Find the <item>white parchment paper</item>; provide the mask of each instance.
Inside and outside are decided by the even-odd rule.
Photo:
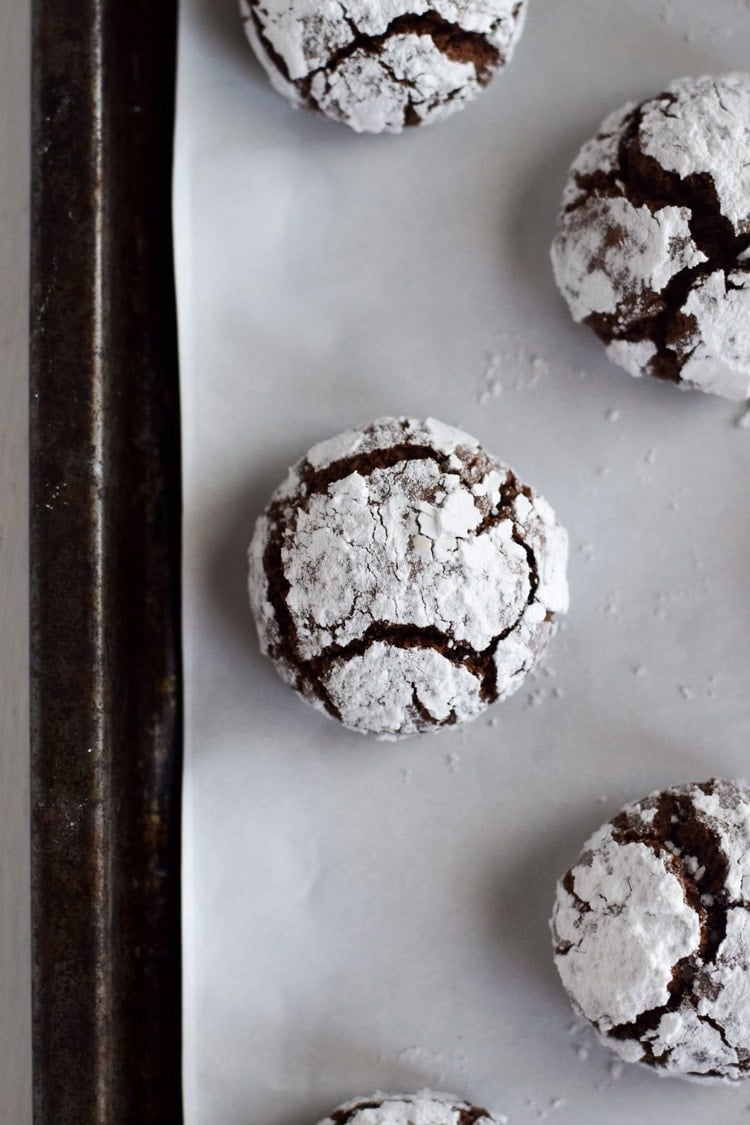
[[[445,124],[395,137],[366,138],[289,108],[270,88],[246,46],[232,0],[182,0],[175,214],[184,421],[186,749],[184,842],[185,1074],[187,1125],[312,1125],[341,1099],[378,1088],[444,1087],[508,1115],[513,1125],[546,1117],[558,1125],[734,1125],[748,1120],[750,1090],[697,1087],[617,1064],[576,1025],[552,964],[547,924],[555,882],[590,832],[627,800],[680,780],[749,775],[750,667],[750,435],[733,404],[633,379],[608,364],[593,334],[572,324],[552,282],[547,251],[567,165],[606,113],[627,99],[652,95],[677,76],[748,66],[750,5],[744,0],[535,0],[516,59],[475,105]],[[571,533],[571,613],[541,673],[516,697],[466,728],[389,746],[349,734],[296,700],[259,654],[245,595],[245,551],[255,517],[288,465],[316,441],[384,413],[431,414],[472,432],[550,499]]]

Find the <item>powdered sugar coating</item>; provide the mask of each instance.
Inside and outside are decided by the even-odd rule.
[[[338,1107],[319,1125],[505,1125],[507,1118],[494,1115],[484,1109],[474,1107],[452,1095],[424,1090],[416,1094],[384,1094],[379,1092],[367,1097],[359,1097]]]
[[[510,60],[524,23],[526,0],[357,0],[329,0],[321,5],[308,0],[239,0],[247,36],[275,88],[295,106],[307,105],[359,132],[401,132],[405,125],[424,124],[445,118],[475,98],[494,73]]]
[[[714,781],[672,788],[626,807],[614,820],[597,831],[585,845],[578,863],[559,883],[552,923],[556,966],[577,1011],[592,1022],[605,1043],[628,1061],[646,1063],[663,1073],[695,1078],[736,1080],[750,1075],[750,788],[742,782]]]
[[[728,273],[720,270],[698,281],[693,287],[683,307],[685,314],[695,323],[684,344],[687,355],[681,371],[681,379],[685,386],[707,390],[733,400],[742,401],[750,396],[750,269]]]
[[[610,359],[635,375],[652,374],[685,387],[712,392],[740,401],[750,396],[750,141],[750,75],[732,74],[718,78],[680,79],[662,95],[640,106],[631,103],[607,117],[595,139],[585,145],[571,168],[552,252],[554,275],[576,321],[589,323],[605,342]]]
[[[644,105],[640,128],[642,150],[666,170],[677,174],[684,180],[693,175],[709,174],[715,188],[721,213],[730,221],[736,234],[750,234],[750,87],[750,75],[735,73],[714,79],[708,76],[677,80],[667,89],[671,97],[658,99]]]
[[[585,846],[592,854],[590,863],[574,869],[572,892],[560,894],[555,917],[555,930],[558,943],[571,945],[567,954],[558,958],[558,968],[565,988],[574,996],[580,1012],[604,1031],[635,1020],[640,1013],[667,1003],[674,964],[697,950],[701,933],[696,914],[684,900],[682,886],[646,845],[635,843],[622,846],[614,840],[611,826],[604,826]],[[601,903],[606,924],[595,910],[581,916],[579,901]]]
[[[508,468],[485,453],[474,438],[439,422],[387,418],[317,445],[292,470],[257,523],[250,549],[250,596],[263,651],[270,655],[282,677],[310,702],[355,730],[389,739],[463,722],[515,691],[544,650],[555,628],[554,615],[567,611],[567,537],[547,502],[519,482]]]

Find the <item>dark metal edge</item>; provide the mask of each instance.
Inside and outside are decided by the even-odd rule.
[[[178,373],[171,235],[171,176],[177,1],[33,0],[31,346],[31,553],[32,904],[34,1119],[39,1125],[181,1122],[180,807],[182,708],[180,613],[180,463]]]

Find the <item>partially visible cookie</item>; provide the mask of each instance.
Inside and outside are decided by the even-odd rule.
[[[571,168],[552,252],[555,277],[576,321],[588,324],[605,342],[610,359],[635,376],[646,374],[739,401],[750,397],[750,75],[738,74],[678,80],[658,97],[638,105],[629,104],[606,119],[596,137],[585,145]]]
[[[451,1095],[424,1090],[416,1094],[389,1094],[377,1093],[371,1096],[357,1098],[339,1107],[330,1114],[320,1125],[505,1125],[507,1118],[494,1116],[485,1109],[472,1106]]]
[[[510,60],[524,24],[526,0],[359,0],[320,4],[307,0],[239,0],[247,36],[275,88],[294,105],[314,109],[360,133],[400,132],[406,126],[427,124],[448,117],[477,96],[498,70]]]
[[[566,575],[567,539],[549,504],[465,433],[432,419],[384,418],[321,443],[295,465],[256,524],[249,554],[249,591],[262,650],[271,657],[280,675],[307,701],[353,730],[390,739],[434,730],[473,719],[491,703],[514,692],[543,653],[568,602]]]
[[[552,923],[556,965],[576,1010],[593,1024],[603,1041],[627,1061],[644,1063],[661,1073],[693,1078],[735,1080],[750,1076],[750,787],[737,781],[716,780],[670,788],[630,805],[588,840],[576,865],[559,881]]]

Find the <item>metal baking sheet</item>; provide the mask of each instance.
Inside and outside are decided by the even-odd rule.
[[[552,966],[548,921],[556,881],[588,835],[627,800],[683,779],[748,774],[750,636],[748,480],[750,445],[738,405],[629,377],[608,364],[594,336],[572,324],[551,278],[548,252],[566,168],[606,113],[629,99],[656,94],[675,76],[747,67],[750,8],[737,0],[569,0],[531,3],[527,28],[512,65],[475,104],[445,123],[396,137],[364,137],[288,107],[271,89],[245,44],[233,1],[184,0],[181,16],[175,218],[184,414],[186,738],[184,914],[185,1105],[188,1125],[311,1125],[345,1097],[379,1088],[445,1087],[507,1115],[513,1125],[547,1119],[556,1125],[744,1123],[750,1093],[697,1087],[620,1066],[576,1024]],[[571,532],[571,611],[542,671],[512,700],[462,729],[386,747],[348,733],[297,701],[260,656],[246,601],[245,552],[255,517],[290,463],[316,441],[384,413],[432,415],[473,433],[548,497]]]
[[[34,1121],[42,1125],[181,1121],[179,883],[181,716],[179,580],[180,522],[179,418],[170,205],[176,13],[175,3],[35,0],[33,7],[33,94],[31,318],[31,661],[33,1016]]]

